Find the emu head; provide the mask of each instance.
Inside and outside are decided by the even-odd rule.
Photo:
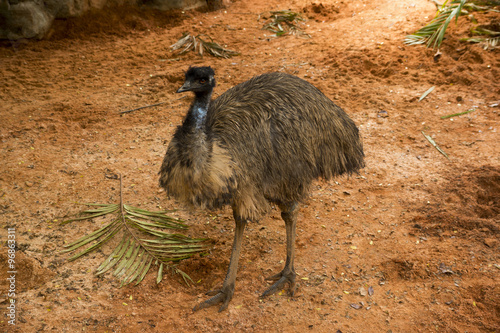
[[[215,79],[215,75],[214,70],[210,67],[190,67],[185,75],[185,81],[183,85],[177,90],[177,93],[188,91],[192,91],[195,93],[206,93],[212,91],[216,84]]]

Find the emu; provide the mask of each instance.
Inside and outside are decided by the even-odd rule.
[[[231,205],[235,222],[235,233],[228,271],[221,289],[207,294],[214,296],[195,306],[194,311],[222,303],[219,312],[225,310],[233,296],[240,250],[245,227],[249,221],[258,221],[270,208],[270,204],[274,204],[280,208],[286,229],[286,260],[283,271],[267,279],[276,281],[261,296],[266,296],[279,290],[288,283],[292,297],[295,290],[296,275],[294,266],[296,226],[299,202],[306,196],[313,180],[319,178],[327,179],[344,174],[351,174],[364,167],[364,151],[357,127],[347,114],[310,83],[295,76],[277,72],[260,75],[230,89],[212,101],[211,96],[216,83],[214,70],[210,67],[190,67],[185,74],[185,81],[176,93],[192,91],[195,97],[183,122],[177,129],[169,145],[161,167],[159,183],[166,191],[168,195],[193,208],[214,209],[227,205]]]

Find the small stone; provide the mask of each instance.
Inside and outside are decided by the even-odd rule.
[[[454,274],[453,270],[449,267],[444,264],[445,263],[440,263],[439,267],[439,271],[440,269],[441,273],[446,274]]]
[[[357,303],[354,303],[350,304],[351,307],[358,310],[362,308],[363,306],[361,304]]]
[[[385,118],[389,116],[387,111],[383,110],[380,110],[377,115],[377,117],[381,118]]]

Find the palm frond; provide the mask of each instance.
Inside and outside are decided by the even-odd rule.
[[[170,46],[171,50],[175,52],[182,48],[183,49],[177,53],[182,54],[192,51],[198,53],[201,57],[205,52],[213,56],[218,57],[224,58],[226,59],[240,54],[239,52],[227,49],[223,47],[214,41],[211,37],[207,35],[201,34],[194,36],[188,33],[184,33],[182,37],[175,43]],[[210,40],[211,41],[205,41],[202,36]]]
[[[439,48],[442,43],[447,28],[451,21],[455,18],[455,22],[457,22],[458,18],[461,14],[463,8],[467,1],[468,0],[453,0],[449,6],[447,6],[448,0],[444,2],[444,3],[438,11],[435,18],[427,25],[411,35],[406,36],[404,43],[411,45],[422,44],[426,43],[428,47]]]
[[[496,36],[500,36],[500,32],[498,31],[494,31],[480,26],[472,30],[473,35],[474,34],[481,35]]]
[[[111,253],[96,270],[96,275],[101,275],[113,269],[113,275],[121,280],[121,286],[134,282],[139,283],[143,280],[154,261],[158,268],[157,282],[162,281],[164,269],[169,270],[174,273],[180,274],[186,283],[192,280],[187,274],[176,267],[173,263],[191,257],[195,254],[205,251],[208,245],[207,239],[201,238],[191,238],[182,234],[166,232],[165,229],[184,230],[189,228],[182,221],[166,215],[169,211],[149,211],[123,203],[122,182],[120,175],[120,204],[87,204],[97,208],[82,211],[79,216],[68,219],[60,223],[65,224],[76,221],[81,221],[98,217],[113,216],[111,222],[91,233],[82,237],[75,241],[65,245],[64,253],[82,250],[67,259],[71,261],[100,248],[117,234],[121,232],[121,240]]]
[[[281,10],[279,11],[270,11],[267,20],[262,29],[271,31],[278,37],[286,35],[295,35],[306,38],[310,38],[311,36],[303,31],[300,26],[305,20],[300,13],[295,12],[288,10]]]
[[[475,35],[482,35],[486,37],[480,37],[462,38],[461,41],[463,41],[482,44],[485,50],[492,50],[497,48],[500,44],[500,31],[496,31],[488,29],[483,26],[479,26],[471,29],[471,33]]]
[[[483,38],[479,37],[474,37],[470,38],[466,38],[460,40],[465,41],[473,43],[478,43],[482,44],[484,49],[487,50],[492,50],[497,48],[500,47],[500,37]]]

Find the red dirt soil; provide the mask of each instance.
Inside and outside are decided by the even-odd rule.
[[[50,38],[42,41],[6,43],[0,48],[0,233],[3,244],[9,227],[16,231],[16,327],[8,325],[7,246],[0,249],[0,332],[230,332],[500,332],[499,237],[500,187],[499,135],[500,63],[499,50],[485,51],[481,46],[458,41],[469,36],[470,18],[464,16],[451,25],[437,62],[433,50],[402,44],[403,37],[426,24],[436,12],[431,1],[291,1],[259,0],[231,2],[225,9],[208,13],[190,11],[167,14],[127,9],[114,10],[56,24]],[[339,105],[356,121],[363,136],[367,166],[359,175],[328,182],[318,181],[300,209],[297,233],[296,265],[300,286],[295,296],[279,295],[258,299],[268,284],[264,278],[281,270],[285,256],[285,228],[277,209],[246,230],[234,298],[225,312],[217,313],[217,306],[194,313],[191,308],[206,297],[203,293],[222,284],[228,265],[234,227],[230,209],[219,212],[187,212],[159,191],[157,173],[173,131],[182,120],[192,97],[174,94],[183,81],[183,72],[191,65],[209,65],[215,68],[218,82],[214,96],[256,75],[271,71],[283,71],[309,80]],[[111,173],[123,173],[125,202],[148,209],[181,208],[173,215],[185,219],[190,226],[189,235],[209,237],[215,241],[207,256],[197,256],[179,265],[197,283],[187,287],[179,276],[167,275],[158,286],[153,269],[139,286],[119,288],[119,282],[109,274],[98,278],[92,273],[117,242],[74,262],[68,262],[61,246],[99,227],[99,220],[59,226],[60,217],[82,209],[75,202],[117,203],[119,184],[105,176]],[[227,59],[174,54],[168,49],[184,32],[208,34],[242,55]],[[311,39],[289,36],[277,38],[264,29],[260,12],[287,8],[304,13],[308,20],[303,27]],[[480,24],[499,24],[498,12],[474,13]],[[449,155],[449,161],[426,140],[423,130]],[[117,112],[160,102],[168,103],[122,115]],[[473,108],[474,112],[459,117],[439,118]],[[433,85],[436,89],[419,103],[418,98]]]

